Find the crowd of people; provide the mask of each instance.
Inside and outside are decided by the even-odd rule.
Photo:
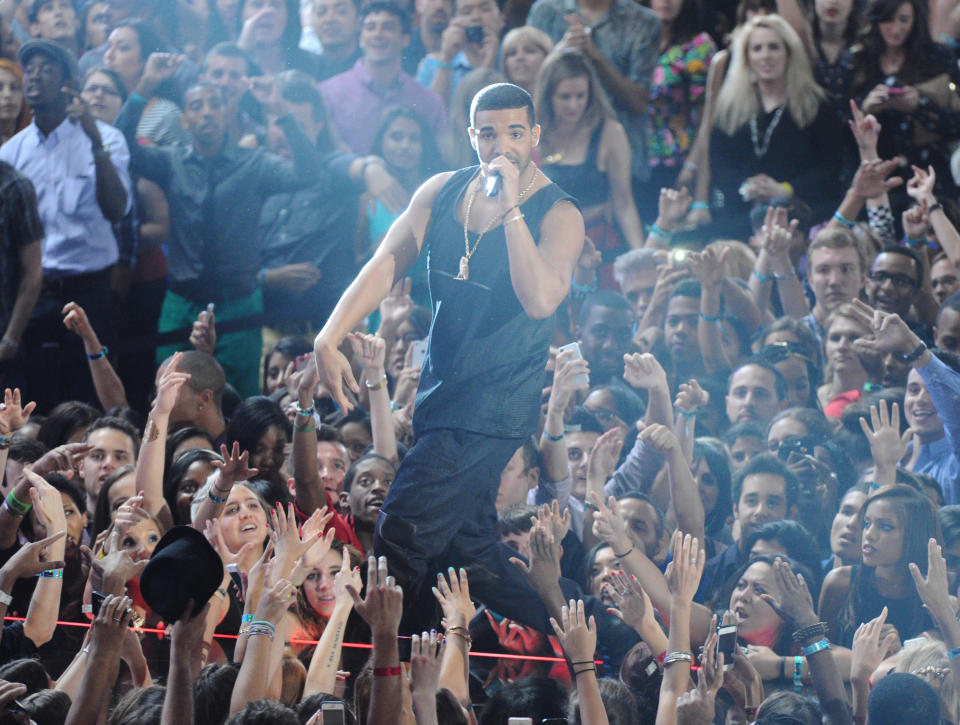
[[[945,0],[0,0],[0,488],[0,723],[507,725],[509,718],[602,725],[741,723],[960,723],[960,55],[960,2]]]

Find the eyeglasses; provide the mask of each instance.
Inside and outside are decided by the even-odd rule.
[[[869,274],[871,281],[881,284],[889,280],[895,286],[899,288],[908,288],[918,286],[918,281],[909,276],[904,274],[893,274],[882,271],[876,271]]]
[[[84,93],[96,94],[97,92],[101,92],[105,95],[110,96],[120,96],[120,92],[110,86],[95,84],[86,85],[83,90]]]

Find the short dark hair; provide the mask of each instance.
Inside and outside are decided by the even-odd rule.
[[[282,703],[267,699],[252,700],[240,711],[232,715],[227,721],[227,725],[299,725],[299,721],[294,711]]]
[[[668,299],[679,296],[696,298],[700,299],[702,293],[702,289],[699,280],[692,278],[685,278],[678,281],[674,286],[670,294]]]
[[[604,307],[619,310],[626,310],[632,318],[634,315],[633,309],[630,303],[622,294],[609,290],[599,290],[589,295],[584,301],[581,307],[578,320],[578,324],[582,327],[585,323],[592,309],[596,307]]]
[[[923,265],[918,255],[912,249],[894,244],[890,244],[883,247],[879,252],[874,260],[874,264],[881,254],[898,254],[909,258],[913,263],[917,276],[915,286],[920,287],[923,283]]]
[[[524,472],[540,467],[541,463],[540,453],[536,441],[533,436],[529,436],[524,442],[521,448],[524,461]]]
[[[349,468],[344,477],[343,486],[342,491],[349,492],[356,474],[357,466],[363,462],[370,460],[377,460],[387,463],[394,471],[394,476],[396,473],[396,467],[394,463],[382,455],[374,453],[367,453],[356,460]]]
[[[634,490],[630,490],[618,497],[618,501],[629,499],[637,500],[646,503],[652,507],[656,513],[657,517],[657,529],[656,533],[658,540],[663,536],[666,526],[666,522],[664,513],[650,496],[640,491]]]
[[[94,432],[101,429],[109,429],[116,430],[128,436],[132,442],[134,455],[135,459],[139,456],[140,438],[138,432],[134,426],[125,419],[117,416],[102,416],[91,423],[84,436],[84,443],[88,440],[90,435]]]
[[[8,458],[22,464],[33,463],[40,459],[49,449],[41,442],[35,439],[15,436],[12,441],[8,453]]]
[[[87,513],[87,509],[86,496],[78,484],[59,473],[54,472],[44,475],[44,479],[54,488],[59,492],[67,494],[74,503],[81,514]]]
[[[511,83],[502,82],[486,86],[475,95],[470,106],[470,126],[476,128],[476,116],[479,111],[525,108],[527,112],[528,121],[531,128],[536,125],[536,114],[532,98],[527,91]]]
[[[36,438],[50,449],[66,443],[69,438],[80,428],[85,428],[102,415],[98,409],[86,403],[74,400],[60,403],[55,406],[41,424]]]
[[[177,366],[177,371],[189,373],[191,377],[187,382],[188,387],[195,392],[201,392],[207,389],[211,390],[213,402],[218,410],[222,410],[223,393],[226,385],[226,378],[223,368],[215,358],[207,353],[194,350],[184,352]]]
[[[735,374],[747,366],[757,366],[769,372],[774,377],[775,383],[775,392],[779,401],[783,401],[788,394],[786,381],[782,373],[772,364],[762,357],[754,356],[741,363],[731,373],[727,386],[728,390],[730,382]]]
[[[373,0],[364,4],[360,11],[360,20],[361,24],[370,15],[376,13],[388,13],[394,15],[400,22],[403,34],[407,35],[411,35],[411,19],[409,13],[401,6],[393,2],[389,2],[385,0]]]
[[[533,526],[531,518],[537,515],[537,507],[529,504],[516,504],[498,515],[497,520],[497,533],[500,537],[512,534],[521,534],[530,531]]]
[[[813,572],[816,577],[813,581],[809,581],[810,592],[814,601],[818,600],[821,581],[820,573],[822,559],[816,540],[804,525],[792,520],[779,520],[769,522],[763,525],[748,537],[744,551],[748,554],[757,541],[769,541],[776,540],[782,544],[788,557],[793,560],[803,564]]]
[[[254,71],[254,66],[249,55],[235,43],[227,41],[223,41],[214,45],[206,54],[203,61],[203,69],[204,71],[210,58],[216,56],[221,57],[242,59],[246,63],[247,69],[247,75],[252,75]]]
[[[50,679],[43,665],[39,660],[31,658],[19,658],[6,663],[0,666],[0,679],[25,685],[29,694],[35,693],[48,688],[50,683]]]
[[[743,438],[755,438],[765,443],[766,439],[766,431],[762,425],[752,420],[732,425],[723,433],[723,442],[731,449],[736,441]]]
[[[593,432],[601,435],[605,432],[605,428],[593,412],[581,406],[577,406],[573,411],[565,426],[566,432]]]
[[[795,474],[776,456],[769,454],[759,454],[751,459],[735,473],[732,481],[731,492],[733,506],[737,505],[741,496],[743,484],[746,478],[752,475],[763,474],[770,474],[779,476],[784,479],[786,500],[788,509],[795,504],[799,488],[799,482]]]

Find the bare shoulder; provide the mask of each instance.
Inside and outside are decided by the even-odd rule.
[[[424,207],[429,211],[437,194],[440,190],[454,174],[454,171],[449,171],[436,174],[423,183],[416,191],[413,196],[411,202],[411,206]]]
[[[852,575],[852,566],[842,566],[833,569],[828,572],[824,579],[822,587],[823,591],[828,591],[835,592],[839,589],[845,589],[849,586]]]

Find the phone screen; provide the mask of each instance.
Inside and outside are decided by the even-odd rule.
[[[724,670],[733,665],[733,654],[736,646],[737,632],[738,627],[735,623],[728,625],[718,625],[717,630],[718,637],[716,649],[716,655],[723,654],[725,663]]]
[[[345,725],[344,703],[341,701],[329,701],[321,703],[321,725]]]

